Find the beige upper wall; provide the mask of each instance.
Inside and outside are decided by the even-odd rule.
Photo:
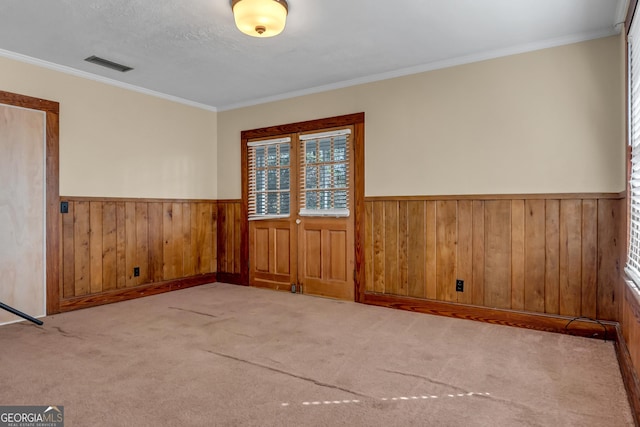
[[[189,106],[10,59],[0,57],[0,90],[56,101],[60,103],[60,194],[66,196],[132,197],[151,198],[217,198],[217,113]]]
[[[240,158],[240,132],[243,130],[365,111],[365,192],[367,196],[404,195],[617,192],[624,190],[624,122],[623,59],[619,36],[595,40],[475,63],[218,113],[218,198],[237,198],[241,197]]]

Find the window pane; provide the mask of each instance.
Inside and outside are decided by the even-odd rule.
[[[256,172],[256,191],[263,191],[266,189],[265,186],[265,180],[264,176],[265,176],[265,170],[261,170]]]
[[[269,169],[267,172],[267,178],[268,176],[267,185],[267,189],[270,190],[278,190],[278,170],[276,169]]]
[[[342,161],[346,160],[346,136],[339,136],[334,139],[334,156],[333,161]]]
[[[314,189],[318,187],[317,176],[317,168],[313,166],[307,166],[306,169],[306,177],[305,188],[308,189]]]
[[[265,149],[262,147],[258,147],[255,149],[256,165],[257,168],[261,168],[265,166]]]
[[[331,197],[331,192],[329,191],[322,191],[324,192],[320,192],[319,197],[320,195],[320,204],[319,209],[325,210],[330,209],[332,208]]]
[[[280,169],[280,190],[289,190],[290,188],[290,173],[288,168],[282,168],[284,169]]]
[[[277,164],[277,147],[273,145],[267,147],[267,166],[276,166]]]
[[[317,159],[316,150],[316,145],[315,141],[310,141],[306,142],[306,148],[305,146],[306,154],[305,159],[306,163],[315,163]]]
[[[288,144],[284,144],[280,146],[280,165],[283,166],[288,166],[290,163],[290,148]]]
[[[264,197],[264,193],[257,193],[256,196],[256,214],[264,214],[265,212]]]
[[[267,214],[271,215],[275,215],[278,214],[278,203],[279,199],[278,197],[278,193],[268,193],[267,196]]]
[[[335,187],[346,187],[347,185],[346,164],[337,164],[335,165],[334,166],[334,183]]]
[[[284,193],[280,193],[280,213],[283,214],[289,214],[290,212],[290,196],[288,192]]]
[[[346,209],[347,207],[347,192],[345,191],[339,190],[341,191],[336,191],[334,195],[335,205],[334,207],[338,209]]]
[[[332,178],[332,166],[330,165],[323,165],[321,166],[320,175],[320,183],[319,188],[331,188]]]
[[[326,162],[331,161],[331,139],[321,139],[319,142],[318,162]]]
[[[317,193],[315,192],[307,192],[306,195],[306,206],[304,206],[308,209],[317,209]]]

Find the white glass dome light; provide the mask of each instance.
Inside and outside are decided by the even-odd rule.
[[[285,27],[288,10],[288,5],[286,0],[233,0],[232,7],[236,25],[240,31],[254,37],[272,37],[281,33]]]

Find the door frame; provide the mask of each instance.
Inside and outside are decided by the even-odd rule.
[[[354,152],[353,166],[354,178],[353,188],[354,194],[354,255],[355,267],[354,294],[356,302],[362,302],[364,298],[364,278],[365,270],[363,265],[364,257],[365,225],[364,184],[364,128],[365,112],[294,123],[241,131],[241,166],[242,190],[241,217],[241,283],[249,286],[249,232],[248,209],[248,173],[247,162],[248,155],[247,144],[248,140],[274,137],[279,135],[313,131],[344,126],[353,126],[354,130],[353,140]]]
[[[45,213],[46,217],[46,311],[47,315],[60,312],[60,266],[61,262],[60,255],[60,243],[59,186],[59,103],[4,91],[0,91],[0,104],[7,105],[45,112],[46,116],[46,173],[45,177],[46,197]]]

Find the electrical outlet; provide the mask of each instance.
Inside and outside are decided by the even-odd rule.
[[[464,280],[457,279],[456,282],[456,292],[464,292]]]
[[[134,267],[133,273],[134,277],[139,277],[140,275],[140,267]]]
[[[67,201],[64,201],[60,202],[60,213],[61,213],[65,214],[69,212],[69,206]]]

